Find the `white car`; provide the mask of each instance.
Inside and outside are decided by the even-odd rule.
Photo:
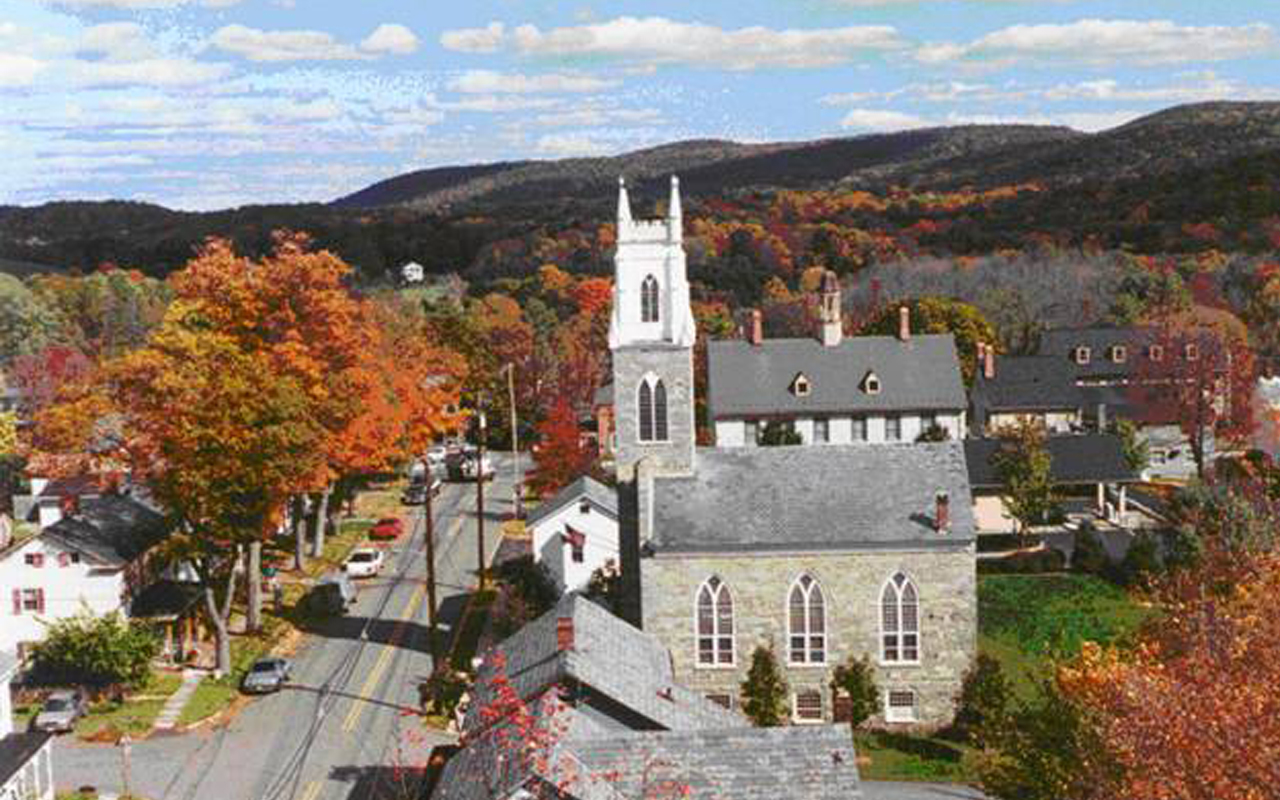
[[[359,577],[370,577],[378,575],[381,571],[384,565],[385,556],[383,551],[375,548],[359,548],[352,552],[345,564],[345,570],[347,575],[354,578]]]

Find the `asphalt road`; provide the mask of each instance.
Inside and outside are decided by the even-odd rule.
[[[420,513],[416,514],[412,532],[398,543],[382,576],[362,581],[359,600],[347,615],[316,629],[296,655],[292,683],[281,692],[254,700],[227,725],[181,734],[157,736],[132,745],[129,757],[129,790],[151,800],[391,800],[405,796],[404,786],[416,778],[409,768],[422,764],[431,746],[446,739],[425,730],[418,719],[418,683],[431,673],[424,583],[424,524]],[[447,484],[434,502],[440,629],[447,635],[462,610],[464,596],[473,584],[478,559],[475,484]],[[55,744],[54,777],[60,791],[91,785],[106,793],[124,790],[123,754],[119,747],[79,743],[66,738]],[[496,479],[485,486],[485,525],[487,558],[497,550],[499,521],[511,511],[511,456],[495,453]]]

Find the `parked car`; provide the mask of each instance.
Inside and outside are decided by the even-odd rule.
[[[441,479],[433,474],[428,482],[413,482],[405,490],[401,498],[402,503],[406,505],[420,505],[425,503],[428,486],[433,498],[439,495],[443,485]]]
[[[392,517],[387,517],[378,520],[368,533],[369,538],[375,540],[394,540],[400,537],[404,532],[404,526],[402,520]]]
[[[425,457],[428,465],[432,467],[438,467],[444,464],[448,449],[446,445],[435,445],[428,449]]]
[[[76,721],[87,713],[88,703],[86,695],[79,689],[55,690],[46,699],[41,709],[32,722],[33,730],[58,733],[72,731]]]
[[[241,690],[246,693],[266,693],[278,691],[290,678],[290,664],[286,659],[277,657],[263,657],[254,662],[244,677],[241,684]]]
[[[383,551],[376,548],[358,548],[351,553],[345,564],[346,574],[352,578],[377,576],[381,571],[384,565],[385,557]]]
[[[304,598],[305,606],[309,612],[321,614],[341,614],[358,599],[358,590],[349,575],[343,573],[331,573],[323,576]]]
[[[465,481],[476,480],[479,473],[485,481],[493,478],[495,473],[491,461],[487,455],[482,460],[475,449],[450,453],[446,460],[446,470],[449,479],[455,481]]]

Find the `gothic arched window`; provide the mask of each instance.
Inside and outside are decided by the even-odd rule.
[[[717,577],[713,576],[706,580],[699,589],[696,604],[697,663],[704,666],[733,665],[735,660],[734,637],[733,601],[729,588]]]
[[[919,632],[919,605],[917,591],[912,581],[899,571],[882,589],[881,606],[882,662],[913,663],[920,661]]]
[[[803,574],[793,583],[789,593],[788,602],[789,660],[791,664],[825,664],[827,651],[824,595],[819,584],[811,575]]]
[[[641,322],[657,322],[659,318],[659,287],[656,278],[650,274],[641,283]]]
[[[638,389],[638,415],[639,441],[643,442],[664,441],[668,440],[667,397],[664,381],[647,375],[642,379]]]

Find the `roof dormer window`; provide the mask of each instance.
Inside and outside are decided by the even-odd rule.
[[[864,377],[862,383],[862,390],[868,394],[879,394],[881,390],[881,382],[877,375],[872,371],[868,371]]]
[[[1195,361],[1198,357],[1198,346],[1194,343],[1187,343],[1184,347],[1184,356],[1186,361]]]
[[[1151,344],[1148,349],[1148,357],[1153,362],[1160,362],[1163,360],[1164,352],[1163,346],[1158,344]]]
[[[809,395],[811,390],[811,383],[803,373],[799,373],[794,378],[791,386],[791,390],[794,395],[798,397],[805,397]]]
[[[1077,346],[1073,352],[1073,358],[1075,362],[1080,365],[1090,364],[1091,358],[1091,348],[1084,346]]]
[[[1113,345],[1110,349],[1111,362],[1118,364],[1125,363],[1127,359],[1127,347],[1123,345]]]

